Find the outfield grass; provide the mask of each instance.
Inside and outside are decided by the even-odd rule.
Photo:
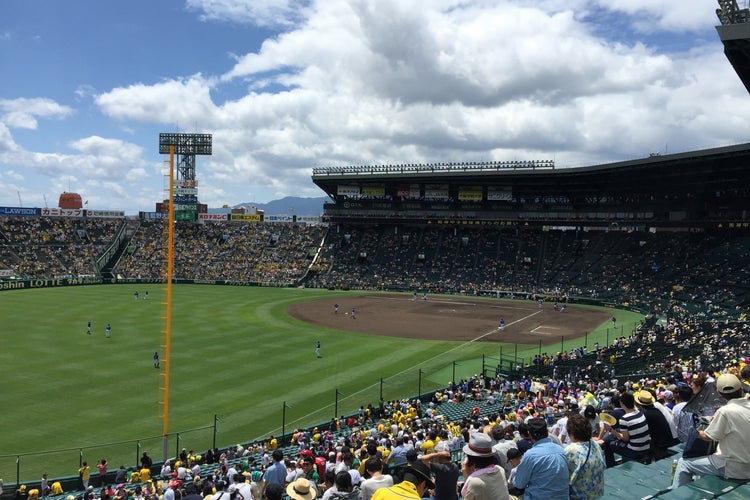
[[[387,401],[446,385],[455,369],[457,379],[475,374],[481,369],[482,354],[497,357],[500,344],[412,340],[324,329],[295,320],[284,312],[291,303],[339,294],[344,311],[348,292],[309,290],[182,285],[174,287],[168,433],[180,433],[169,438],[168,453],[173,454],[177,446],[203,450],[213,444],[214,415],[218,415],[216,442],[219,447],[281,433],[283,408],[286,401],[285,429],[331,420],[337,403],[339,415],[354,411],[362,404],[377,404],[381,388]],[[3,430],[0,434],[0,476],[8,484],[15,480],[18,454],[22,481],[37,480],[45,470],[51,477],[74,474],[80,457],[91,465],[104,456],[112,466],[132,464],[144,450],[156,459],[162,458],[162,378],[166,361],[164,357],[164,285],[113,285],[11,291],[0,294],[0,316],[3,320],[0,366],[3,382]],[[618,323],[625,324],[639,320],[640,316],[618,311]],[[527,358],[537,352],[538,345],[519,346],[518,355]],[[587,341],[604,343],[606,324],[599,331],[590,333]],[[158,349],[162,357],[161,370],[153,368],[153,353]],[[317,360],[313,349],[320,338],[323,357]],[[112,338],[105,339],[104,326],[112,323]],[[92,320],[92,336],[86,335],[86,322]],[[133,291],[140,291],[140,300],[134,301]],[[148,301],[143,300],[145,290],[151,293]]]

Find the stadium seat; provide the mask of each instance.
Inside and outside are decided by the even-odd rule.
[[[707,492],[690,488],[686,485],[675,490],[671,490],[656,497],[660,500],[705,500],[714,498],[713,495],[707,493]]]
[[[642,477],[645,475],[650,475],[651,471],[650,467],[638,461],[632,460],[628,461],[625,461],[619,465],[610,470],[616,471],[620,474],[632,477]]]
[[[650,498],[660,494],[660,489],[648,485],[640,484],[634,481],[632,477],[626,476],[616,476],[612,475],[605,478],[604,498],[620,499],[627,500]]]
[[[684,486],[701,491],[702,491],[713,496],[720,496],[729,492],[737,488],[738,483],[724,479],[718,476],[710,475],[706,475]]]
[[[750,484],[744,484],[720,496],[721,500],[747,500],[750,496]]]
[[[637,479],[637,483],[653,488],[662,493],[669,491],[672,483],[671,468],[671,461],[668,464],[668,469],[664,470],[658,469],[654,469],[650,470],[650,474]]]

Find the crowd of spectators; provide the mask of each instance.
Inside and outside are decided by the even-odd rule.
[[[234,223],[230,224],[199,224],[179,221],[175,227],[175,277],[189,279],[234,280],[284,284],[297,283],[306,273],[322,242],[327,228],[321,225],[308,225],[287,223],[259,224]],[[58,278],[78,276],[98,276],[100,271],[97,260],[113,242],[117,231],[130,221],[120,218],[109,219],[49,217],[0,217],[0,269],[11,271],[16,278]],[[162,221],[136,221],[126,249],[114,268],[114,273],[124,278],[163,279],[164,246],[165,236]]]
[[[198,223],[178,221],[175,227],[175,277],[189,279],[232,280],[332,288],[416,290],[433,293],[497,293],[547,297],[596,299],[658,312],[681,307],[696,319],[725,319],[732,316],[732,310],[750,301],[750,239],[740,233],[712,231],[691,232],[663,231],[549,231],[521,226],[431,226],[340,224],[329,226],[286,223]],[[164,228],[161,221],[50,217],[0,217],[0,269],[11,270],[18,276],[32,278],[95,275],[99,272],[96,262],[124,223],[129,226],[129,244],[114,266],[114,274],[124,278],[163,278]]]
[[[18,277],[43,278],[53,279],[77,276],[96,276],[99,271],[96,260],[113,240],[117,231],[124,222],[122,219],[88,218],[32,217],[7,217],[0,217],[0,269],[12,270]]]
[[[175,246],[174,277],[183,279],[228,280],[290,284],[298,282],[306,273],[325,233],[325,226],[310,226],[290,223],[256,224],[239,223],[223,224],[214,223],[198,224],[187,222],[178,222],[175,226]],[[165,240],[163,224],[159,221],[142,221],[132,238],[130,246],[113,271],[123,278],[163,278],[163,262],[165,255],[163,244]]]
[[[620,461],[635,460],[649,464],[664,458],[677,464],[671,488],[679,488],[695,476],[716,475],[740,482],[750,480],[750,454],[745,443],[750,437],[750,399],[750,349],[746,340],[737,360],[711,367],[686,364],[679,370],[664,372],[658,379],[596,380],[591,385],[526,377],[512,380],[503,376],[487,377],[481,374],[451,384],[431,396],[430,400],[406,399],[363,405],[357,414],[333,419],[325,426],[294,430],[287,439],[275,437],[197,454],[188,449],[162,464],[149,463],[101,474],[96,484],[89,484],[89,476],[81,474],[81,486],[67,500],[104,498],[171,499],[189,496],[193,498],[249,500],[265,498],[377,500],[398,492],[418,491],[436,498],[599,498],[604,494],[606,468],[618,467]],[[689,457],[687,450],[693,448],[696,436],[719,444],[701,457]],[[31,498],[25,485],[17,491],[16,500]],[[31,485],[38,497],[41,486]]]
[[[750,238],[740,233],[723,232],[625,231],[548,231],[524,227],[516,227],[357,225],[342,224],[331,228],[320,260],[325,263],[309,281],[311,287],[422,290],[430,292],[474,293],[537,294],[548,296],[593,298],[650,310],[678,303],[705,317],[720,317],[750,299]]]

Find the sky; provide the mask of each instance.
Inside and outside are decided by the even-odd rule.
[[[95,0],[2,0],[0,7],[0,206],[56,207],[61,192],[78,192],[93,210],[151,211],[166,194],[168,158],[157,151],[160,132],[211,133],[214,154],[196,158],[199,201],[213,208],[245,202],[263,203],[287,196],[317,197],[325,195],[310,179],[315,166],[522,160],[554,160],[557,168],[591,165],[749,142],[750,97],[725,57],[716,30],[715,0],[324,0],[131,0],[125,3]]]

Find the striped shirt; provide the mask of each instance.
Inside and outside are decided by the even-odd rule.
[[[636,410],[621,417],[619,421],[620,431],[627,431],[629,437],[628,444],[628,448],[634,451],[639,452],[648,451],[650,448],[650,437],[648,425],[644,415],[640,410]]]

